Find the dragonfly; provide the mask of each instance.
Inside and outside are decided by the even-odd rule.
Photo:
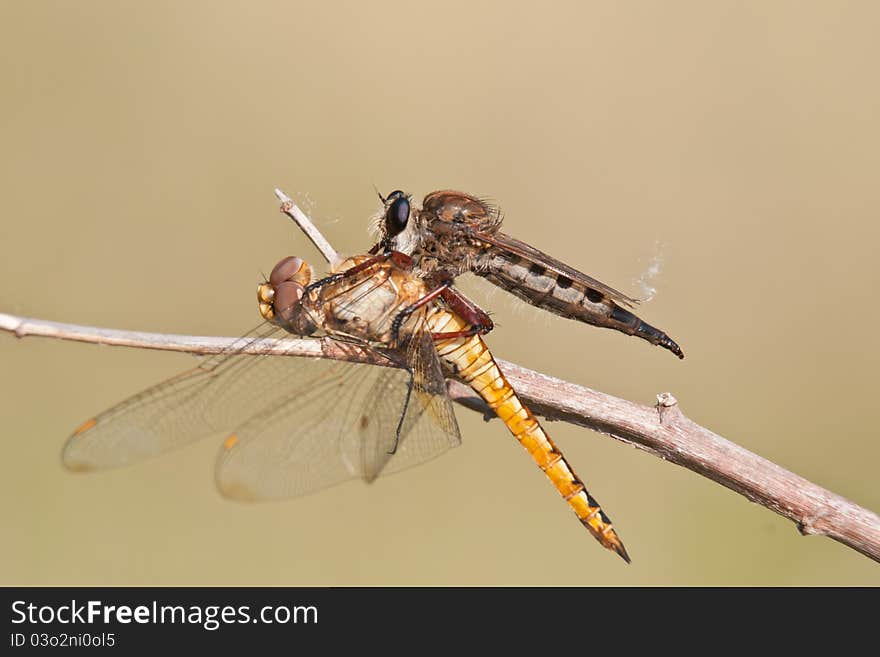
[[[639,301],[577,270],[530,245],[500,231],[502,215],[499,209],[484,199],[456,190],[441,190],[429,193],[419,206],[413,206],[411,196],[397,189],[386,197],[380,196],[384,207],[373,222],[379,240],[370,252],[399,251],[412,257],[414,271],[434,287],[467,272],[474,273],[532,305],[558,315],[601,327],[610,328],[639,338],[668,350],[683,360],[684,353],[677,343],[663,331],[645,322],[632,311]],[[469,317],[475,324],[482,323],[485,333],[493,327],[486,313],[475,307]],[[461,294],[450,287],[444,294],[447,300],[456,295],[459,308],[467,303]]]
[[[481,337],[482,328],[472,326],[444,303],[439,289],[428,290],[424,280],[413,274],[411,258],[399,253],[357,255],[340,261],[326,277],[314,281],[312,268],[295,255],[282,259],[256,293],[265,324],[197,367],[136,395],[79,426],[64,446],[62,463],[74,472],[124,465],[159,454],[212,433],[229,430],[216,457],[215,482],[222,496],[241,501],[260,501],[296,497],[353,478],[370,483],[379,477],[429,460],[460,444],[461,436],[444,380],[448,374],[468,384],[489,406],[538,465],[584,525],[600,543],[629,562],[629,556],[612,523],[531,412],[521,402]],[[292,334],[321,340],[326,352],[343,353],[349,361],[245,354],[242,349]]]

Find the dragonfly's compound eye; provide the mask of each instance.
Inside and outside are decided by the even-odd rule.
[[[295,280],[303,285],[307,285],[309,280],[301,281],[297,276],[303,268],[304,263],[302,259],[296,256],[288,256],[277,263],[270,274],[269,279],[269,283],[273,286],[277,286],[284,281]]]
[[[387,205],[385,213],[385,225],[388,236],[394,236],[402,232],[406,227],[409,220],[411,207],[409,199],[402,191],[397,190],[391,193],[387,198]]]
[[[298,304],[304,293],[304,287],[292,281],[285,281],[275,287],[274,299],[273,303],[276,315],[285,321],[289,321],[294,308]]]
[[[274,319],[277,324],[289,332],[299,335],[309,335],[314,332],[316,326],[308,313],[301,303],[306,288],[295,281],[285,281],[275,287],[273,308],[274,312]]]
[[[300,258],[295,256],[289,256],[278,262],[270,274],[268,282],[260,285],[257,292],[260,314],[267,320],[273,321],[287,330],[300,335],[306,335],[314,330],[300,304],[306,286],[311,282],[312,274],[311,267]]]

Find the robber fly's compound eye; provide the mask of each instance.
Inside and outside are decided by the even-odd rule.
[[[406,228],[409,218],[411,206],[408,196],[402,191],[397,190],[388,195],[386,201],[385,222],[387,234],[392,237],[400,233]]]

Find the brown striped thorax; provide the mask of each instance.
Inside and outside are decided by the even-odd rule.
[[[561,316],[632,335],[664,348],[683,358],[684,354],[678,344],[664,332],[646,323],[628,309],[638,304],[638,300],[624,294],[523,242],[501,232],[502,215],[499,209],[484,199],[455,190],[440,190],[428,194],[419,206],[412,205],[410,196],[398,190],[383,199],[383,208],[374,221],[379,240],[371,252],[398,251],[410,256],[414,272],[432,287],[469,272],[480,276],[532,305]]]

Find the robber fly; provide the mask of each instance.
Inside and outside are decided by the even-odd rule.
[[[530,245],[500,231],[502,216],[499,210],[484,200],[466,193],[452,190],[435,191],[427,195],[420,206],[413,206],[410,196],[398,190],[382,198],[384,208],[374,223],[380,240],[370,252],[398,251],[410,255],[415,273],[434,288],[466,272],[472,272],[533,305],[561,316],[632,335],[669,350],[682,359],[685,355],[678,344],[664,332],[646,323],[627,308],[634,308],[638,301],[567,265]],[[468,304],[473,307],[467,317],[487,330],[491,330],[491,322],[481,310],[451,288],[443,295],[448,302],[455,295],[459,309]]]

